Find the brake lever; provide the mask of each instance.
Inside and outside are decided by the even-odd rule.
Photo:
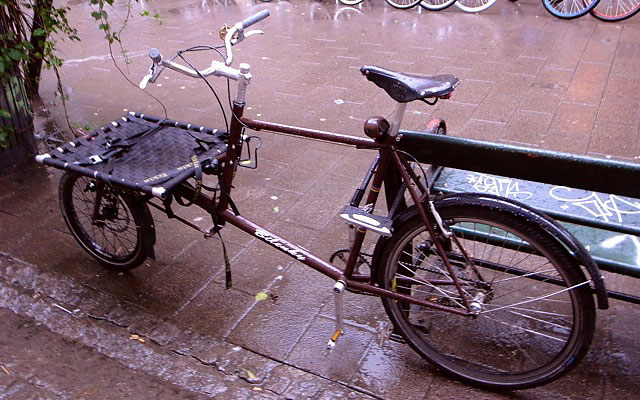
[[[154,83],[164,68],[161,64],[163,59],[162,56],[158,50],[152,47],[149,52],[149,56],[152,60],[152,64],[147,74],[143,78],[139,85],[140,89],[145,89],[148,83]]]
[[[246,38],[253,35],[258,34],[263,34],[265,33],[261,30],[251,30],[249,31],[244,33],[244,37]]]
[[[155,63],[151,65],[151,66],[148,73],[144,76],[139,85],[140,90],[141,89],[145,89],[148,83],[152,78],[155,71],[155,67],[156,65]]]
[[[240,23],[239,23],[230,28],[225,25],[220,31],[221,36],[224,31],[225,39],[225,45],[227,57],[225,63],[228,66],[232,64],[233,58],[231,46],[235,45],[242,41],[246,38],[253,35],[258,34],[264,34],[263,30],[251,30],[245,32]]]

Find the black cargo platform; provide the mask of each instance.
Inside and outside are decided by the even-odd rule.
[[[65,144],[46,154],[39,155],[35,158],[44,164],[90,176],[102,181],[119,185],[163,198],[177,185],[194,175],[198,169],[205,169],[223,157],[226,151],[227,133],[216,129],[131,112],[125,116],[74,141]]]

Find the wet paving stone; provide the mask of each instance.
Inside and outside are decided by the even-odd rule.
[[[156,258],[125,274],[105,270],[79,248],[58,213],[57,184],[60,174],[33,166],[24,176],[0,179],[0,363],[18,376],[0,370],[0,398],[106,398],[130,398],[319,399],[596,399],[635,400],[640,392],[635,374],[640,344],[632,329],[639,315],[636,308],[615,301],[611,310],[599,312],[596,339],[586,359],[567,376],[545,387],[514,393],[495,393],[469,387],[443,376],[403,344],[380,340],[380,329],[386,318],[379,299],[346,294],[347,334],[328,358],[321,352],[334,328],[332,281],[229,226],[223,231],[234,274],[234,289],[225,290],[221,248],[217,239],[208,240],[153,210],[157,233]],[[430,118],[445,118],[451,135],[632,160],[638,158],[640,80],[637,76],[639,19],[608,25],[589,18],[563,22],[548,15],[537,1],[499,2],[481,14],[466,14],[454,8],[442,12],[396,11],[380,0],[369,0],[350,8],[335,2],[302,1],[235,4],[206,1],[182,0],[153,4],[163,22],[137,18],[132,35],[123,35],[123,45],[129,53],[128,77],[136,82],[148,69],[147,48],[157,45],[166,56],[193,43],[218,43],[214,27],[239,20],[264,7],[273,14],[259,26],[266,34],[243,42],[233,55],[253,67],[246,116],[363,136],[362,123],[371,115],[389,116],[393,104],[386,94],[362,76],[357,67],[371,63],[412,73],[457,75],[463,82],[450,101],[433,106],[411,104],[403,128],[420,129]],[[343,223],[336,215],[350,198],[374,153],[258,131],[261,140],[258,171],[239,169],[234,192],[241,214],[326,258],[349,243]],[[114,71],[102,33],[95,29],[88,5],[72,0],[70,14],[84,41],[59,43],[67,61],[60,70],[68,96],[69,116],[74,123],[98,127],[132,109],[163,116],[164,109]],[[166,70],[157,83],[146,90],[163,101],[171,117],[216,127],[225,125],[210,93],[203,84]],[[175,206],[182,216],[205,229],[212,225],[205,211]],[[51,71],[44,71],[40,93],[45,100],[55,98],[57,83]],[[635,280],[607,278],[616,289],[634,288]],[[211,54],[202,52],[188,59],[208,67]],[[226,82],[212,79],[211,83],[226,103]],[[61,108],[50,104],[55,121],[65,121]],[[262,291],[268,298],[255,300]]]

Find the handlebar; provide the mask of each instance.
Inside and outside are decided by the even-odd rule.
[[[270,15],[269,11],[265,9],[247,18],[240,22],[242,29],[244,29],[264,19]]]
[[[160,64],[162,60],[162,56],[159,51],[155,48],[151,48],[149,52],[149,56],[155,64]]]
[[[152,48],[149,52],[149,56],[152,60],[152,64],[147,74],[142,80],[139,85],[140,89],[144,89],[148,83],[154,83],[157,79],[163,70],[165,66],[163,64],[163,58],[160,52],[156,48]]]
[[[217,75],[229,77],[236,80],[239,72],[231,68],[225,68],[232,63],[232,53],[231,46],[237,44],[250,35],[264,33],[261,31],[255,30],[244,32],[245,28],[263,20],[270,15],[269,11],[265,9],[237,23],[231,28],[227,30],[224,39],[227,55],[224,65],[218,67],[216,62],[212,63],[212,66],[203,71],[197,71],[164,59],[158,50],[154,48],[150,49],[149,56],[152,60],[152,64],[148,72],[139,84],[140,89],[144,89],[148,83],[154,83],[164,68],[167,67],[187,75],[194,77],[199,77],[211,75]],[[223,29],[227,29],[226,25]]]
[[[233,58],[231,46],[237,44],[246,38],[254,34],[262,34],[263,32],[259,30],[253,30],[245,33],[244,29],[264,19],[270,15],[268,10],[265,9],[237,23],[230,29],[226,33],[224,40],[227,54],[226,65],[231,65]]]

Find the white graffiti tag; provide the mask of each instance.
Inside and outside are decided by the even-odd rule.
[[[585,210],[592,216],[603,220],[609,222],[613,219],[615,222],[622,223],[624,215],[636,214],[640,214],[640,203],[631,199],[626,199],[616,195],[608,194],[599,194],[594,192],[584,195],[585,191],[562,186],[556,186],[549,190],[549,195],[556,200],[569,203]],[[560,207],[566,210],[571,206],[565,204]]]
[[[469,174],[466,178],[468,183],[473,185],[474,190],[478,192],[492,194],[521,201],[525,201],[532,197],[532,193],[527,191],[520,190],[518,181],[514,179],[481,174]]]

